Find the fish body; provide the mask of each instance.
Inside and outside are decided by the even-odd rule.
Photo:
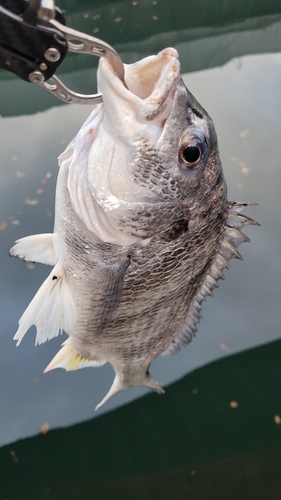
[[[195,334],[203,302],[216,286],[231,258],[240,257],[237,246],[250,239],[239,230],[246,224],[256,224],[253,220],[239,213],[246,204],[229,203],[219,154],[215,128],[210,117],[185,86],[181,78],[177,51],[170,48],[132,65],[125,65],[125,87],[114,73],[108,61],[101,59],[98,74],[99,87],[103,95],[103,104],[98,105],[59,159],[60,168],[57,181],[55,226],[53,235],[35,235],[17,241],[10,254],[26,259],[54,265],[52,272],[37,293],[20,320],[15,338],[19,343],[31,325],[37,326],[36,342],[41,343],[58,335],[63,330],[69,335],[68,339],[45,371],[59,366],[69,370],[87,366],[98,366],[110,362],[116,374],[112,388],[99,406],[115,393],[129,386],[142,385],[160,392],[164,391],[149,373],[150,364],[159,354],[171,354],[190,342]]]

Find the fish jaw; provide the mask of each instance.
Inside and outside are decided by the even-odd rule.
[[[151,192],[147,186],[141,186],[135,182],[133,171],[135,159],[141,146],[141,140],[145,137],[151,145],[155,145],[162,133],[166,121],[172,109],[175,86],[180,73],[180,66],[177,52],[173,49],[166,49],[155,56],[151,56],[131,65],[125,65],[125,77],[127,89],[115,74],[109,62],[101,58],[98,71],[98,79],[99,87],[103,95],[103,103],[104,117],[96,139],[89,152],[88,161],[88,175],[89,185],[93,196],[106,213],[118,213],[129,208],[126,203],[134,206],[138,203],[153,202],[158,198]],[[139,77],[142,83],[138,87]]]
[[[175,84],[180,74],[180,65],[177,51],[172,48],[168,48],[156,55],[147,57],[134,64],[124,65],[126,86],[116,77],[109,62],[101,57],[98,72],[98,86],[103,95],[103,99],[105,114],[105,125],[113,136],[127,143],[144,132],[149,135],[152,142],[156,143],[163,129],[163,122],[170,114],[173,104],[173,96]]]

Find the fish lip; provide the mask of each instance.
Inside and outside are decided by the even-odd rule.
[[[124,64],[124,76],[125,84],[119,79],[110,63],[110,61],[104,58],[100,59],[97,78],[99,90],[102,92],[105,107],[107,107],[107,101],[110,94],[114,94],[116,98],[124,102],[126,106],[131,105],[134,109],[136,115],[140,121],[151,121],[159,115],[165,106],[167,98],[175,86],[177,80],[180,75],[180,65],[178,52],[173,48],[166,48],[156,55],[147,57],[133,64]],[[108,100],[112,103],[112,98]]]

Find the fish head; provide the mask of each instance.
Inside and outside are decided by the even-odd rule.
[[[130,216],[134,219],[136,214],[148,214],[158,220],[163,207],[185,204],[185,210],[189,218],[193,219],[208,211],[216,198],[216,202],[226,203],[226,189],[219,157],[217,139],[213,121],[185,86],[180,74],[180,65],[177,51],[171,47],[131,65],[125,65],[125,84],[118,78],[107,59],[100,59],[98,74],[98,86],[103,95],[103,102],[96,114],[102,114],[88,158],[88,175],[91,192],[106,218],[115,230],[142,238],[148,236],[147,217],[139,217],[138,224],[129,225]]]

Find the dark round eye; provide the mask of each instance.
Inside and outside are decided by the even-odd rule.
[[[184,147],[181,152],[181,158],[183,161],[184,162],[188,164],[193,164],[197,162],[200,159],[201,155],[201,151],[198,146],[186,146],[188,147]]]
[[[179,167],[187,173],[190,172],[190,173],[194,172],[194,175],[198,175],[195,172],[203,170],[209,150],[208,143],[206,138],[203,134],[195,133],[191,130],[183,135],[180,140],[179,145],[178,153]]]

